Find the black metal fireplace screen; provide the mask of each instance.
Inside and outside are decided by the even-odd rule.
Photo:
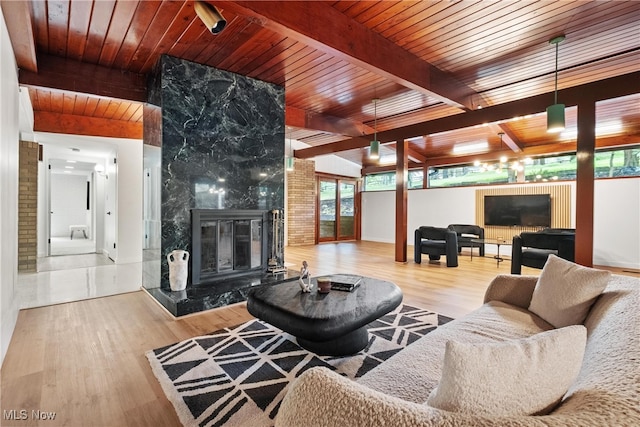
[[[192,283],[196,285],[224,278],[265,270],[267,257],[267,241],[268,237],[265,232],[267,221],[267,211],[257,210],[238,210],[192,209]]]

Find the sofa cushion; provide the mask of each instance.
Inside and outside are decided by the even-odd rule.
[[[416,403],[424,403],[441,378],[446,342],[452,340],[469,343],[496,342],[527,337],[553,328],[550,324],[525,309],[499,301],[491,301],[463,317],[441,326],[402,350],[358,379],[358,382],[380,392]]]
[[[526,338],[501,342],[467,343],[452,341],[447,342],[444,359],[442,378],[437,387],[431,393],[427,401],[429,406],[448,411],[491,416],[538,415],[549,413],[560,401],[580,371],[586,342],[586,329],[582,324],[545,332]]]
[[[583,324],[591,306],[607,286],[611,273],[607,271],[585,267],[563,259],[554,255],[550,255],[541,273],[533,293],[529,310],[542,318],[557,328],[572,325]]]

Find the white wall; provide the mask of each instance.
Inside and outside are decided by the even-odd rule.
[[[3,14],[0,11],[0,202],[0,353],[0,365],[4,359],[17,321],[18,307],[16,286],[17,280],[17,249],[18,175],[19,105],[18,73]]]
[[[117,185],[118,189],[117,206],[118,211],[117,224],[117,256],[116,263],[142,262],[143,227],[143,140],[113,139],[114,143],[117,147],[118,170]],[[136,279],[142,283],[142,277]]]
[[[359,178],[361,177],[361,166],[357,164],[335,155],[329,154],[314,157],[315,165],[315,172],[322,173]],[[285,152],[289,153],[289,143],[294,150],[307,148],[312,147],[302,141],[285,139]]]
[[[91,222],[87,215],[86,203],[87,181],[87,176],[66,174],[53,173],[51,176],[51,207],[52,211],[51,220],[51,237],[66,237],[70,236],[69,225],[86,225],[89,233]],[[75,233],[74,237],[84,237]]]
[[[629,178],[627,179],[610,179],[596,180],[594,188],[594,264],[640,269],[640,178]]]
[[[314,158],[315,162],[315,168],[316,172],[336,175],[360,178],[361,174],[361,166],[335,155],[324,155],[322,156],[318,156]]]
[[[594,191],[594,265],[600,265],[640,269],[640,178],[595,180]],[[459,187],[455,188],[410,190],[408,194],[408,203],[407,238],[410,246],[413,242],[413,231],[421,225],[430,225],[444,227],[452,223],[462,223],[475,224],[475,191],[486,187]],[[362,198],[362,239],[391,243],[395,242],[395,191],[384,191],[382,192],[364,192]],[[575,227],[576,207],[576,182],[570,182],[571,190],[571,207],[572,227]],[[489,246],[486,251],[495,253],[495,248]],[[511,187],[506,185],[499,188]]]

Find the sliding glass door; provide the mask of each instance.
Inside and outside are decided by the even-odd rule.
[[[334,178],[320,177],[318,180],[318,209],[317,230],[318,242],[324,242],[342,240],[355,240],[357,237],[358,215],[357,202],[357,183],[353,180]]]

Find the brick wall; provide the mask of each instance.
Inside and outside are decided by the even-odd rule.
[[[288,225],[287,224],[288,240],[288,245],[293,246],[297,246],[315,244],[315,221],[316,191],[315,162],[311,160],[299,159],[295,159],[294,170],[287,172],[287,204],[286,208]]]
[[[23,272],[35,272],[37,265],[37,207],[38,185],[38,168],[39,146],[37,142],[20,141],[19,154],[19,182],[18,205],[18,271]]]

